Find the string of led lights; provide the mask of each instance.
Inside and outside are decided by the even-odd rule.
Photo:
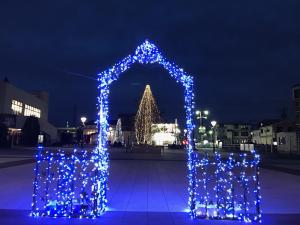
[[[198,183],[204,184],[197,187],[198,198],[196,200],[196,218],[219,219],[229,219],[238,220],[246,222],[261,222],[261,213],[260,201],[261,203],[260,188],[258,179],[259,173],[259,164],[260,160],[259,155],[253,151],[252,154],[241,154],[235,157],[231,152],[227,159],[222,159],[220,153],[215,153],[210,159],[207,154],[203,158],[197,162]]]
[[[140,144],[151,144],[152,132],[152,124],[158,123],[159,121],[159,111],[151,90],[150,85],[146,85],[146,87],[143,94],[135,119],[135,128],[137,143]]]
[[[98,193],[97,188],[99,179],[95,165],[95,154],[84,150],[79,151],[75,149],[70,155],[60,150],[56,153],[50,152],[49,151],[43,152],[43,148],[41,145],[35,159],[37,160],[35,170],[34,189],[31,215],[35,217],[41,216],[60,217],[94,218],[100,216],[101,211],[98,208]]]
[[[109,86],[112,82],[117,80],[121,74],[130,68],[134,63],[149,64],[157,63],[167,70],[170,75],[178,82],[182,84],[184,88],[184,96],[186,116],[186,123],[188,146],[187,145],[188,163],[188,175],[189,185],[188,189],[189,195],[189,202],[188,202],[191,215],[194,216],[196,191],[196,167],[195,169],[196,160],[192,145],[192,134],[194,127],[192,115],[194,110],[193,77],[189,75],[181,68],[164,58],[156,46],[147,40],[139,46],[138,46],[134,54],[126,57],[122,60],[103,72],[99,74],[98,79],[99,83],[98,87],[99,91],[98,106],[98,125],[99,129],[98,142],[98,146],[96,150],[100,157],[99,158],[101,166],[98,171],[101,171],[100,180],[101,185],[98,187],[102,190],[99,192],[100,196],[99,209],[104,210],[107,205],[107,200],[106,195],[107,191],[108,163],[107,143],[108,119],[108,106]]]
[[[74,150],[70,155],[60,150],[56,153],[50,152],[44,152],[43,147],[39,146],[36,156],[35,175],[33,185],[32,216],[70,217],[89,218],[99,217],[107,208],[107,198],[109,167],[109,162],[107,145],[109,97],[109,87],[112,82],[117,80],[121,74],[131,67],[134,63],[149,64],[157,63],[167,70],[171,76],[184,87],[184,106],[186,114],[186,137],[188,141],[187,150],[188,159],[187,163],[188,171],[188,188],[189,198],[188,202],[190,215],[194,218],[201,217],[223,219],[237,219],[245,221],[261,221],[259,174],[259,155],[253,153],[254,159],[249,161],[246,155],[242,155],[237,159],[231,154],[225,162],[217,152],[213,162],[207,155],[200,160],[198,154],[194,150],[192,144],[194,102],[193,85],[193,78],[176,65],[166,60],[155,45],[146,40],[142,45],[138,46],[134,54],[130,55],[98,75],[98,116],[97,120],[98,130],[98,145],[92,152]],[[251,212],[253,204],[255,208],[255,213]],[[210,185],[214,179],[215,185]],[[205,191],[198,191],[202,187]],[[203,177],[198,179],[197,175]],[[211,172],[211,165],[214,169]],[[250,197],[254,194],[254,198]]]
[[[84,172],[87,168],[87,159],[75,159],[81,166],[81,171],[80,176],[83,176],[82,185],[81,205],[86,197],[86,186],[86,178],[92,182],[91,186],[93,195],[89,201],[94,200],[92,211],[94,213],[87,213],[86,210],[80,209],[80,217],[92,217],[99,216],[107,207],[108,174],[109,163],[107,147],[108,117],[108,107],[109,85],[114,81],[118,79],[120,74],[124,72],[131,67],[134,63],[149,64],[157,63],[167,70],[172,77],[184,86],[184,96],[186,116],[186,137],[188,141],[187,150],[188,155],[189,205],[191,215],[194,216],[196,191],[196,168],[195,166],[196,160],[192,145],[192,132],[194,128],[192,117],[194,109],[193,78],[176,65],[166,60],[155,45],[146,40],[145,42],[138,46],[134,54],[128,56],[108,69],[98,75],[98,88],[99,92],[98,101],[98,117],[97,121],[98,129],[98,144],[94,151],[90,160],[93,164],[93,175]],[[55,193],[52,199],[43,198],[44,202],[42,213],[39,208],[38,203],[42,177],[41,174],[41,166],[46,159],[40,156],[42,149],[39,149],[36,162],[32,211],[33,216],[45,215],[58,216],[72,216],[75,214],[70,211],[70,196],[75,196],[74,188],[65,188],[69,186],[73,187],[78,174],[74,175],[74,171],[79,170],[69,165],[69,159],[66,159],[63,153],[56,158],[50,157],[46,161],[50,163],[49,167],[51,168],[58,163],[57,170],[58,178],[50,172],[46,179],[47,184],[57,183],[57,188],[52,189]]]

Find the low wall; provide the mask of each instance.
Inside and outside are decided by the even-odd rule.
[[[136,145],[131,149],[129,150],[136,153],[143,153],[147,152],[148,153],[152,153],[161,154],[161,153],[163,147],[152,146],[146,145]]]

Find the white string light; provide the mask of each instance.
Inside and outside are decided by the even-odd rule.
[[[152,93],[151,90],[150,85],[146,85],[146,87],[141,100],[135,119],[135,129],[137,142],[140,144],[151,144],[152,137],[152,133],[151,128],[152,128],[152,124],[160,122],[159,121],[159,111]]]

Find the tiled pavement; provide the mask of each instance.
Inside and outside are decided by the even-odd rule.
[[[0,225],[51,225],[55,224],[68,225],[70,224],[75,225],[92,225],[96,224],[111,225],[201,225],[238,225],[247,224],[237,221],[229,221],[207,220],[192,220],[186,213],[180,212],[131,212],[107,211],[101,218],[93,219],[86,219],[46,218],[32,218],[28,215],[30,211],[22,210],[0,210]],[[300,214],[264,214],[262,223],[254,223],[252,224],[273,225],[299,225]]]
[[[0,224],[12,224],[16,225],[29,224],[93,224],[140,225],[199,224],[241,224],[240,222],[232,221],[221,221],[191,220],[184,211],[187,204],[187,191],[186,168],[185,160],[133,160],[127,159],[125,160],[111,160],[108,198],[109,202],[109,211],[104,214],[101,218],[95,220],[83,219],[72,219],[30,218],[28,215],[31,202],[33,170],[33,164],[5,168],[0,170]],[[300,195],[299,191],[300,183],[300,177],[275,171],[266,170],[262,170],[261,178],[263,202],[262,206],[264,214],[263,217],[263,224],[300,224]]]

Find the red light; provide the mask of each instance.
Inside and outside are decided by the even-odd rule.
[[[183,142],[183,145],[188,145],[188,140],[183,140],[182,144]]]

